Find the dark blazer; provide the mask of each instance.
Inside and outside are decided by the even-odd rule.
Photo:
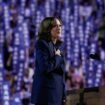
[[[36,103],[44,105],[62,105],[62,101],[65,97],[65,61],[63,56],[55,55],[54,50],[54,43],[53,45],[52,41],[40,40],[38,40],[36,44],[36,48],[35,71],[33,78],[32,92],[31,97],[31,103],[37,104]],[[58,44],[57,46],[61,51],[62,49],[62,48],[61,44]]]

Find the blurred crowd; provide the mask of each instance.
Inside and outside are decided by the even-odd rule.
[[[38,28],[40,24],[41,20],[48,16],[56,16],[61,18],[63,24],[62,29],[62,33],[61,38],[64,42],[64,51],[66,59],[66,90],[69,90],[83,88],[90,88],[105,85],[105,28],[105,0],[0,0],[0,105],[29,105],[30,102],[31,88],[33,80],[33,75],[35,71],[35,66],[34,62],[35,58],[35,43],[37,39]],[[95,56],[90,56],[91,54],[95,54]]]

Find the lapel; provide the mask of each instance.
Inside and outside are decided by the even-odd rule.
[[[54,46],[52,42],[53,41],[46,42],[45,40],[44,42],[48,48],[50,55],[52,58],[55,54],[54,50]],[[63,57],[63,55],[64,55],[62,51],[63,51],[62,48],[61,44],[60,47],[58,44],[58,49],[60,49]]]
[[[51,56],[54,56],[54,46],[52,42],[50,42],[52,41],[48,42],[48,46],[49,50]],[[61,52],[62,56],[64,56],[63,51],[63,50],[62,46],[58,46],[58,48]]]
[[[49,48],[48,46],[50,54],[52,56],[54,56],[54,47],[52,42],[49,42],[48,44]]]

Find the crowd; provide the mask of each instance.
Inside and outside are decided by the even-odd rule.
[[[29,105],[30,102],[31,88],[33,80],[33,74],[35,71],[35,63],[34,65],[35,57],[35,43],[37,39],[37,35],[38,29],[40,23],[45,17],[50,16],[56,16],[61,18],[63,24],[62,29],[62,34],[61,38],[64,42],[64,51],[66,59],[66,90],[69,90],[83,88],[90,88],[105,85],[105,66],[104,62],[105,58],[105,44],[104,46],[105,39],[105,4],[104,0],[66,0],[0,0],[0,105]],[[92,54],[97,54],[96,59],[93,59],[89,56]]]

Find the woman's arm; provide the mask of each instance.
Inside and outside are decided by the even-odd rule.
[[[48,46],[46,46],[46,44],[42,41],[41,41],[37,43],[36,50],[36,62],[40,65],[39,69],[40,67],[40,70],[42,70],[47,73],[48,73],[55,70],[56,69],[60,67],[61,63],[61,56],[56,54],[57,55],[55,55],[51,58],[49,57],[49,53]]]

